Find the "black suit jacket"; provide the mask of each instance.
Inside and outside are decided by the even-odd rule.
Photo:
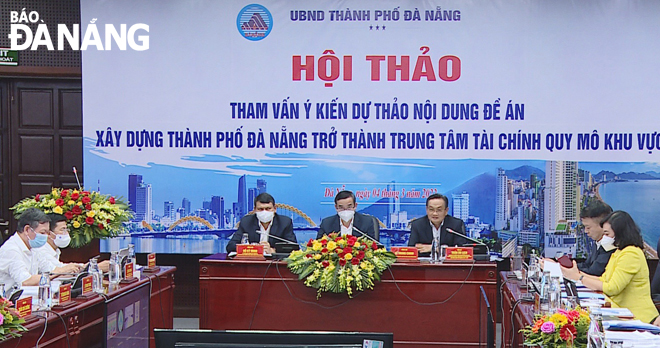
[[[459,246],[470,242],[466,239],[446,231],[447,227],[458,233],[465,235],[465,225],[463,221],[457,218],[447,215],[445,217],[440,229],[440,237],[441,245],[446,245],[450,246],[459,245]],[[408,246],[414,246],[419,243],[424,244],[432,244],[433,236],[433,231],[428,216],[423,216],[413,221],[411,225],[411,231]]]
[[[259,222],[256,214],[252,214],[245,216],[241,219],[237,230],[228,243],[227,248],[227,252],[232,252],[236,251],[236,244],[240,244],[243,233],[248,233],[250,243],[259,243],[261,234],[257,233],[260,229]],[[293,227],[291,218],[275,214],[271,223],[269,236],[275,236],[297,243],[296,237],[293,231]],[[281,240],[277,239],[270,237],[268,241],[272,247]]]
[[[365,233],[370,237],[377,240],[375,237],[375,231],[374,220],[372,216],[355,212],[353,220],[353,226],[355,229],[351,232],[353,236],[359,237],[363,234],[355,230],[356,229]],[[322,238],[323,234],[328,234],[334,232],[341,233],[340,219],[338,215],[336,214],[332,216],[324,218],[322,221],[317,235],[317,239]]]
[[[604,272],[606,266],[609,261],[611,254],[617,249],[613,249],[609,251],[605,251],[602,247],[598,247],[594,252],[590,253],[585,261],[578,264],[578,269],[581,271],[591,275],[597,276],[601,276]]]

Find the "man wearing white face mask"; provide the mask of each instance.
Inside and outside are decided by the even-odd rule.
[[[590,275],[599,276],[603,274],[606,266],[609,261],[610,257],[615,250],[614,239],[605,235],[601,223],[613,210],[609,205],[600,200],[593,200],[587,206],[583,208],[580,214],[581,221],[584,226],[585,233],[596,243],[596,249],[590,253],[585,261],[578,264],[579,270]]]
[[[24,211],[21,215],[18,222],[18,228],[15,234],[0,247],[0,283],[5,284],[5,289],[11,288],[14,284],[18,284],[22,286],[33,286],[38,285],[40,278],[39,272],[64,273],[70,272],[67,266],[60,267],[35,252],[39,248],[43,248],[47,242],[49,231],[49,224],[50,220],[41,210],[30,208]]]
[[[323,219],[320,225],[317,237],[319,239],[325,235],[333,232],[340,233],[342,236],[347,235],[352,235],[359,238],[364,233],[368,235],[371,239],[375,239],[375,232],[374,219],[370,216],[356,212],[357,204],[354,193],[346,190],[338,193],[335,197],[334,201],[337,214]]]
[[[50,232],[48,236],[47,244],[43,247],[34,250],[35,253],[41,254],[41,256],[59,267],[65,268],[69,271],[66,273],[77,273],[82,269],[83,265],[75,263],[69,263],[67,264],[60,261],[61,252],[60,248],[66,248],[69,244],[71,240],[66,222],[66,217],[62,215],[52,213],[47,215],[50,220],[49,229],[50,227]]]
[[[276,214],[276,207],[274,198],[269,193],[261,193],[255,198],[254,205],[254,214],[248,214],[241,219],[237,230],[232,237],[227,246],[227,252],[232,252],[236,251],[236,245],[241,243],[242,235],[247,232],[250,243],[258,243],[264,245],[264,252],[273,254],[274,250],[271,246],[280,241],[279,239],[270,237],[273,236],[278,237],[292,242],[297,244],[297,240],[293,230],[293,226],[291,218]]]
[[[611,207],[603,201],[595,199],[582,209],[580,213],[580,218],[585,232],[595,243],[595,250],[588,254],[587,258],[582,262],[577,264],[579,271],[590,275],[599,276],[603,274],[612,254],[617,249],[614,245],[614,239],[605,235],[601,222],[613,211]],[[544,259],[543,261],[555,262],[551,259]]]

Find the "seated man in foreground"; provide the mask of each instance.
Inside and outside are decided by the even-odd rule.
[[[356,237],[360,237],[365,233],[371,240],[376,240],[375,235],[374,217],[356,212],[357,205],[355,195],[350,191],[341,191],[334,197],[335,207],[337,214],[323,219],[320,225],[317,237],[318,240],[324,235],[334,232],[339,233],[343,236],[348,235],[352,235]]]
[[[49,227],[50,219],[40,210],[33,208],[28,208],[20,215],[16,232],[0,247],[0,283],[6,284],[4,289],[9,290],[15,283],[21,286],[35,286],[39,284],[41,272],[62,273],[77,273],[80,267],[75,264],[66,264],[60,267],[42,256],[36,249],[45,246],[50,232]]]
[[[421,256],[426,256],[430,255],[432,242],[434,238],[440,238],[440,245],[446,245],[450,246],[461,245],[468,243],[467,239],[446,231],[449,229],[464,236],[465,232],[465,225],[463,221],[457,218],[448,215],[448,198],[441,194],[433,194],[428,197],[426,203],[426,209],[427,215],[414,220],[411,225],[411,232],[408,245],[416,247]]]
[[[241,219],[237,230],[232,237],[227,246],[227,252],[236,252],[236,244],[240,244],[244,233],[248,234],[249,243],[258,243],[264,246],[264,253],[274,253],[272,246],[276,243],[283,242],[279,239],[271,237],[275,236],[291,242],[297,245],[297,240],[293,230],[293,226],[291,218],[276,214],[275,200],[269,193],[261,193],[255,198],[254,205],[254,214],[248,214]]]

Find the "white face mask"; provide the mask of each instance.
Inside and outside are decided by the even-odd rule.
[[[616,247],[614,244],[615,240],[614,238],[607,236],[604,235],[601,240],[600,243],[601,245],[605,251],[609,251],[615,249]]]
[[[274,212],[270,211],[260,211],[256,212],[257,219],[262,223],[266,223],[271,222],[274,216]]]
[[[53,242],[54,242],[55,245],[60,248],[65,248],[70,244],[71,238],[69,234],[65,234],[63,235],[56,235],[56,237]]]
[[[342,221],[347,222],[351,221],[351,219],[353,219],[355,212],[354,210],[342,210],[344,211],[339,211],[338,214]]]

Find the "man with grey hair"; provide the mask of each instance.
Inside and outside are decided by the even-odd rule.
[[[15,284],[22,286],[34,286],[38,285],[41,272],[65,273],[77,272],[78,268],[76,265],[66,265],[59,267],[38,254],[33,250],[44,246],[48,239],[50,219],[40,210],[33,208],[28,208],[20,216],[18,222],[17,230],[0,248],[0,283],[6,284],[4,288],[9,289]]]

